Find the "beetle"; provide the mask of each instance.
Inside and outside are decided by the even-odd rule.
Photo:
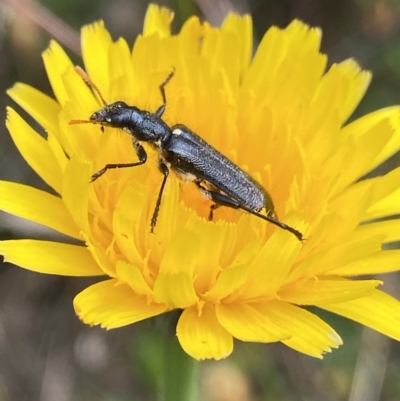
[[[183,124],[174,125],[170,127],[162,118],[167,104],[165,92],[165,87],[174,75],[174,69],[159,87],[161,93],[162,103],[154,113],[131,106],[122,101],[118,101],[109,104],[105,101],[97,87],[80,67],[76,67],[77,72],[96,92],[103,103],[104,107],[93,113],[88,120],[71,120],[70,124],[92,123],[101,125],[102,131],[105,127],[120,128],[129,134],[139,160],[131,163],[118,163],[108,164],[92,175],[91,182],[95,181],[107,171],[111,169],[133,167],[147,163],[147,154],[140,142],[148,142],[158,153],[158,167],[163,176],[151,222],[151,232],[154,232],[165,186],[170,170],[174,171],[180,178],[194,183],[200,192],[213,202],[209,214],[209,220],[213,219],[214,210],[222,206],[243,210],[294,234],[302,242],[304,237],[301,232],[279,220],[275,214],[273,201],[269,194],[254,178],[209,144],[198,135]],[[267,214],[261,214],[264,209]]]

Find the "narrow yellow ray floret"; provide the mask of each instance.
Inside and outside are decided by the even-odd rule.
[[[85,323],[114,329],[176,309],[181,311],[176,334],[184,350],[195,359],[224,358],[233,351],[233,340],[268,343],[279,341],[300,352],[319,358],[343,342],[337,332],[306,307],[315,306],[355,320],[400,341],[400,302],[376,288],[382,281],[356,277],[400,270],[400,250],[382,250],[382,244],[400,240],[400,220],[379,220],[400,213],[399,193],[400,168],[380,177],[359,181],[364,175],[400,149],[400,107],[390,107],[346,123],[367,89],[372,76],[351,59],[327,68],[327,57],[319,52],[322,32],[295,20],[286,29],[270,28],[252,58],[252,20],[247,16],[229,15],[219,29],[191,17],[176,36],[170,33],[173,12],[153,5],[148,8],[143,31],[131,48],[122,38],[114,42],[101,21],[82,29],[82,55],[86,71],[107,102],[122,101],[154,113],[162,103],[159,86],[174,68],[175,74],[166,87],[167,107],[162,119],[170,126],[183,123],[251,175],[271,194],[278,218],[305,235],[302,243],[292,234],[256,217],[224,206],[215,210],[214,221],[208,221],[211,202],[202,196],[194,184],[181,181],[173,174],[168,178],[154,233],[149,230],[162,178],[157,166],[158,153],[144,143],[148,161],[139,167],[109,170],[92,184],[89,178],[108,163],[129,163],[138,160],[130,137],[125,132],[92,124],[69,125],[70,120],[86,120],[104,104],[77,73],[61,46],[53,41],[42,56],[56,101],[20,82],[8,91],[10,97],[29,113],[47,132],[46,140],[32,129],[15,110],[8,108],[7,126],[20,153],[57,195],[52,195],[16,183],[0,182],[0,209],[85,241],[86,247],[34,240],[0,241],[0,251],[7,261],[37,272],[81,276],[103,275],[108,278],[83,290],[74,300],[75,311]]]

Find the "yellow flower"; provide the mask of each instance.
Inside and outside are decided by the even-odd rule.
[[[249,16],[229,15],[220,29],[190,17],[178,35],[170,35],[171,11],[150,5],[142,34],[131,49],[123,39],[113,42],[101,22],[82,28],[82,50],[85,69],[108,103],[119,100],[153,112],[162,104],[159,86],[175,67],[175,75],[166,87],[167,107],[163,118],[167,124],[185,124],[258,180],[271,193],[279,218],[305,235],[303,244],[294,235],[245,212],[222,207],[215,211],[214,222],[207,221],[210,205],[193,183],[184,183],[172,174],[168,180],[154,234],[150,232],[150,223],[162,179],[157,167],[157,154],[147,146],[148,162],[140,167],[111,170],[90,184],[90,176],[108,163],[126,163],[138,160],[128,134],[106,127],[103,134],[96,124],[69,125],[70,120],[86,119],[103,104],[76,72],[72,63],[55,41],[42,55],[56,101],[20,82],[8,94],[41,125],[48,135],[44,140],[10,107],[6,124],[19,150],[31,166],[59,195],[54,195],[16,183],[0,182],[0,208],[86,242],[87,247],[35,240],[2,241],[0,249],[6,260],[36,272],[75,276],[109,276],[104,280],[85,289],[74,300],[75,311],[85,323],[112,329],[177,309],[183,310],[177,325],[177,336],[184,350],[195,359],[227,357],[233,350],[233,339],[255,342],[281,342],[305,354],[319,357],[342,343],[338,333],[305,307],[311,305],[342,315],[400,340],[400,303],[376,288],[381,281],[351,277],[399,270],[400,250],[381,250],[382,243],[400,240],[399,220],[377,220],[400,212],[400,168],[382,177],[357,181],[400,148],[400,107],[386,108],[345,124],[369,85],[370,73],[362,71],[353,59],[332,65],[326,72],[327,57],[319,52],[321,32],[296,20],[285,29],[269,28],[252,59],[252,25]]]

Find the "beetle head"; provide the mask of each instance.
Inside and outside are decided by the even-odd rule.
[[[102,126],[106,126],[119,127],[119,126],[123,119],[125,114],[128,107],[127,103],[120,101],[118,101],[113,103],[105,105],[103,108],[93,113],[90,118],[90,122],[97,124],[101,124]]]

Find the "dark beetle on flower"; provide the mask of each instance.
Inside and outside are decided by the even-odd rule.
[[[71,120],[70,124],[92,123],[101,125],[102,131],[106,125],[113,128],[120,128],[129,134],[138,157],[140,161],[129,163],[108,164],[103,168],[92,175],[91,181],[95,181],[109,169],[132,167],[144,164],[147,160],[147,154],[140,142],[148,142],[159,154],[158,167],[163,176],[162,182],[151,221],[151,233],[156,225],[164,189],[171,168],[183,180],[193,182],[202,194],[214,202],[210,209],[209,220],[213,219],[214,210],[222,206],[243,210],[294,234],[300,241],[304,240],[301,232],[278,220],[274,211],[274,206],[271,198],[267,191],[250,175],[184,125],[178,124],[170,127],[163,121],[162,116],[166,107],[165,87],[174,75],[173,70],[159,87],[163,103],[154,113],[131,106],[121,101],[107,104],[97,87],[80,67],[75,67],[78,73],[96,92],[104,103],[104,107],[92,114],[89,120]],[[266,214],[259,213],[264,209]]]

